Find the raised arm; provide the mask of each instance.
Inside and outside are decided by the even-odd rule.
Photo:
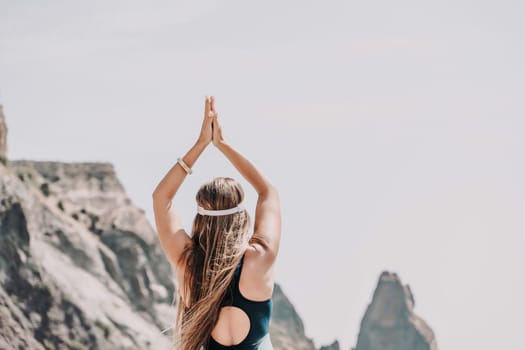
[[[152,194],[155,221],[159,238],[163,251],[173,267],[178,268],[179,259],[186,245],[191,243],[190,237],[184,230],[182,220],[176,209],[172,204],[172,200],[187,175],[187,173],[181,165],[177,162],[172,166],[168,172],[157,185]],[[191,148],[182,158],[183,162],[190,168],[194,165],[200,155],[211,141],[212,137],[212,119],[209,115],[210,109],[210,100],[207,95],[205,103],[205,113],[200,135],[197,141]]]
[[[281,233],[281,215],[279,194],[275,186],[245,157],[224,140],[217,113],[215,109],[215,101],[213,95],[211,98],[211,109],[214,113],[213,124],[212,123],[213,135],[212,142],[231,162],[241,174],[254,188],[258,194],[254,226],[254,233],[250,242],[251,244],[260,245],[272,262],[276,258],[279,248]]]

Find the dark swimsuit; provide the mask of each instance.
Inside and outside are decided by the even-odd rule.
[[[255,301],[247,299],[241,295],[239,288],[239,282],[244,259],[244,254],[239,264],[236,269],[232,282],[220,306],[234,306],[243,310],[247,315],[250,321],[250,327],[247,336],[239,343],[235,345],[227,346],[221,344],[215,341],[210,334],[207,350],[272,350],[269,334],[269,324],[272,306],[272,298],[262,301]]]

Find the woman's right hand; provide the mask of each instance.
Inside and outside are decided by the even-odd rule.
[[[216,112],[215,105],[215,100],[214,96],[211,96],[211,99],[210,110],[213,114],[212,127],[213,132],[212,135],[212,143],[217,147],[219,147],[222,142],[224,142],[224,140],[222,134],[222,129],[218,120],[218,113]]]

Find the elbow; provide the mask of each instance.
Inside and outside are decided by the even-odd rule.
[[[259,196],[266,196],[270,194],[273,194],[277,196],[279,195],[279,193],[277,189],[273,184],[269,183],[265,186],[266,187],[259,192],[258,193]]]
[[[154,201],[171,201],[173,198],[174,194],[169,191],[166,189],[157,187],[152,193],[152,197]]]
[[[159,198],[162,198],[162,194],[161,191],[157,190],[159,189],[157,187],[152,193],[152,199],[155,200]]]

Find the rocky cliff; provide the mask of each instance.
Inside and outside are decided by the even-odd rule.
[[[168,347],[168,339],[159,332],[172,323],[173,314],[171,304],[175,286],[170,266],[163,257],[154,233],[141,210],[132,205],[115,176],[113,168],[110,164],[14,161],[8,163],[9,167],[0,166],[0,229],[2,244],[0,250],[0,274],[2,282],[1,343],[1,348],[64,349],[163,349]]]
[[[169,332],[160,332],[173,325],[175,306],[172,302],[176,291],[175,280],[170,267],[162,253],[154,230],[146,218],[143,211],[132,204],[116,175],[113,166],[108,163],[67,163],[18,160],[0,166],[0,349],[169,349]],[[276,349],[314,349],[312,341],[305,336],[302,320],[277,284],[274,293],[274,306],[271,324],[271,336]]]
[[[305,337],[304,326],[302,321],[292,304],[282,291],[279,285],[276,285],[274,289],[272,317],[270,325],[272,340],[275,349],[298,350],[315,350],[315,346],[311,339]]]
[[[398,275],[384,270],[381,274],[371,302],[368,307],[362,320],[356,350],[437,350],[437,345],[434,333],[424,320],[414,313],[415,300],[409,285],[403,285]]]

